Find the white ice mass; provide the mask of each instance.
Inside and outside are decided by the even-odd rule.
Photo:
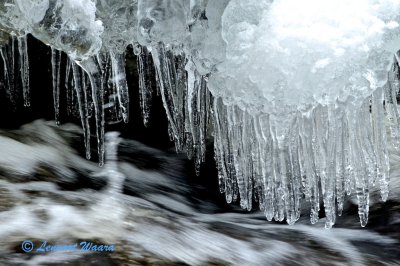
[[[311,203],[311,223],[317,222],[322,198],[326,217],[325,227],[330,228],[341,213],[345,196],[353,193],[357,195],[361,225],[365,226],[368,220],[369,188],[379,185],[383,201],[387,199],[389,179],[388,145],[399,146],[399,116],[396,97],[399,90],[400,0],[215,0],[0,0],[0,54],[4,64],[5,85],[12,101],[16,48],[20,55],[25,104],[29,106],[29,66],[26,34],[31,34],[52,48],[54,103],[58,120],[61,52],[68,54],[67,75],[76,91],[89,159],[90,141],[89,114],[93,111],[96,120],[100,163],[104,162],[104,124],[111,121],[129,121],[128,86],[126,79],[124,55],[126,47],[131,44],[138,59],[141,102],[144,122],[147,123],[151,101],[151,69],[155,68],[157,85],[169,122],[169,133],[174,140],[178,151],[185,151],[196,160],[197,170],[205,157],[205,144],[208,132],[214,136],[215,158],[218,166],[220,187],[228,203],[240,199],[240,206],[251,211],[253,202],[257,202],[268,220],[286,221],[291,224],[298,220],[303,199]]]

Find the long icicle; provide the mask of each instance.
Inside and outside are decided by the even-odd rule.
[[[51,48],[51,53],[52,73],[53,94],[53,95],[55,114],[55,120],[57,125],[61,124],[60,123],[60,113],[59,115],[60,109],[59,111],[60,105],[60,76],[61,56],[61,52],[52,47]]]
[[[126,82],[125,61],[124,63],[125,58],[123,54],[117,54],[112,51],[110,51],[111,62],[113,74],[113,80],[116,86],[120,111],[122,115],[124,122],[128,124],[129,118],[129,97],[127,81]]]
[[[149,120],[151,107],[152,93],[153,93],[152,89],[152,85],[151,81],[152,77],[150,68],[152,67],[151,62],[151,57],[146,47],[142,47],[136,44],[135,48],[135,54],[138,56],[137,61],[138,65],[139,83],[139,89],[140,103],[142,112],[143,122],[146,127]]]
[[[5,87],[10,101],[13,106],[15,107],[14,83],[13,82],[13,71],[15,70],[11,70],[9,64],[9,59],[7,50],[7,47],[1,47],[0,50],[0,55],[3,61],[4,75]]]
[[[90,145],[90,133],[89,118],[87,102],[86,89],[87,91],[86,85],[84,81],[84,73],[81,73],[81,68],[76,64],[72,62],[72,68],[75,88],[78,102],[81,119],[82,126],[83,128],[86,152],[86,158],[89,159],[91,158]]]
[[[104,95],[102,78],[101,67],[96,59],[92,57],[80,63],[81,66],[85,71],[88,74],[91,85],[92,91],[92,97],[94,105],[95,112],[96,128],[98,148],[99,165],[101,166],[104,165],[104,158],[105,154],[104,145],[105,118],[104,115]]]
[[[29,68],[29,60],[27,42],[27,35],[20,37],[17,38],[18,43],[18,47],[20,58],[20,67],[21,77],[23,89],[23,96],[24,104],[25,108],[30,106],[30,89]]]
[[[70,84],[71,75],[72,61],[68,56],[67,58],[65,72],[65,80],[64,85],[66,92],[66,100],[67,110],[67,114],[70,115],[72,114],[72,97],[73,95],[72,90]]]

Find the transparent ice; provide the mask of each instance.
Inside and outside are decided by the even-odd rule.
[[[60,66],[63,51],[68,57],[66,71],[67,100],[76,99],[85,135],[85,145],[90,159],[90,117],[95,117],[100,165],[104,163],[104,124],[129,120],[129,101],[124,52],[131,44],[138,60],[140,100],[144,123],[149,120],[154,75],[169,122],[169,133],[179,151],[185,151],[195,162],[197,172],[205,159],[206,143],[213,138],[220,188],[229,203],[239,200],[242,208],[252,210],[256,201],[268,220],[286,221],[291,225],[299,219],[304,201],[308,201],[311,207],[310,218],[312,223],[317,223],[322,201],[325,212],[325,225],[328,229],[335,223],[336,215],[341,215],[345,195],[357,194],[361,226],[368,222],[369,189],[379,185],[383,201],[387,199],[389,191],[389,145],[399,146],[399,115],[397,107],[397,95],[399,90],[400,2],[395,0],[250,0],[246,1],[236,0],[96,0],[1,0],[0,5],[0,54],[3,61],[5,85],[12,102],[14,95],[16,60],[18,54],[23,88],[25,105],[29,107],[29,61],[26,33],[51,46],[54,99],[56,120],[59,121]]]

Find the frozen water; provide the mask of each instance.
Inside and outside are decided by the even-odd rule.
[[[238,103],[253,113],[260,112],[286,116],[289,110],[306,110],[318,103],[325,105],[336,102],[336,100],[345,101],[351,97],[354,103],[359,104],[378,87],[382,87],[387,81],[387,72],[391,65],[394,53],[397,52],[400,34],[399,19],[400,3],[396,1],[371,1],[367,0],[353,1],[342,0],[338,1],[325,1],[309,0],[293,2],[288,0],[272,1],[249,1],[231,0],[222,17],[222,36],[226,44],[226,60],[218,66],[217,74],[211,76],[210,87],[214,95],[220,95],[228,102]],[[253,94],[246,94],[250,90]]]
[[[96,20],[96,7],[94,1],[66,0],[61,1],[45,0],[16,0],[14,1],[2,1],[0,10],[1,14],[0,19],[3,28],[16,35],[31,33],[38,39],[49,45],[66,52],[72,57],[76,59],[84,59],[97,53],[101,47],[101,40],[100,36],[104,30],[101,21]]]
[[[391,0],[305,0],[301,1],[277,0],[224,0],[218,1],[196,0],[143,0],[133,1],[101,0],[96,1],[78,0],[9,0],[0,2],[0,29],[2,33],[0,43],[10,35],[17,37],[25,104],[29,106],[29,59],[25,35],[29,33],[52,47],[54,100],[57,120],[59,105],[61,50],[68,55],[66,86],[75,91],[85,135],[85,143],[90,159],[90,133],[89,118],[93,112],[96,122],[100,165],[104,163],[104,127],[105,123],[129,122],[129,100],[124,58],[125,48],[132,43],[138,59],[140,97],[144,123],[148,121],[151,102],[153,72],[169,122],[169,131],[178,151],[185,151],[195,161],[197,172],[205,158],[207,136],[213,133],[215,157],[218,169],[220,187],[228,202],[239,200],[242,208],[252,210],[256,201],[269,220],[287,221],[290,225],[299,219],[301,206],[304,199],[311,203],[311,223],[317,223],[322,198],[326,216],[325,226],[329,228],[335,223],[336,215],[341,215],[345,195],[357,195],[361,225],[365,226],[368,220],[369,190],[375,185],[379,186],[383,201],[388,197],[389,169],[388,145],[399,146],[399,117],[396,98],[399,90],[400,2]],[[15,41],[0,50],[4,64],[6,85],[13,96]]]

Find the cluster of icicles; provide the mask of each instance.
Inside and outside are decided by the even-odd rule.
[[[268,220],[285,221],[292,225],[300,218],[301,206],[307,200],[311,206],[310,223],[317,223],[322,198],[326,218],[325,225],[328,229],[335,223],[336,215],[341,215],[345,197],[353,192],[357,195],[361,225],[365,226],[368,220],[369,202],[369,189],[376,185],[380,187],[382,199],[386,200],[388,196],[389,172],[388,143],[398,146],[399,131],[398,126],[397,93],[399,89],[397,60],[389,73],[387,86],[378,89],[362,103],[338,102],[333,106],[318,106],[306,113],[293,113],[291,126],[285,135],[277,134],[279,119],[269,114],[252,115],[233,105],[225,105],[222,98],[213,98],[207,87],[208,77],[199,74],[190,59],[177,50],[160,44],[155,47],[144,47],[134,44],[133,49],[137,56],[141,105],[144,123],[148,123],[153,87],[152,80],[156,80],[156,87],[161,97],[169,122],[169,133],[178,151],[186,151],[189,157],[194,159],[197,172],[205,159],[206,141],[212,133],[214,140],[214,149],[219,175],[220,191],[225,194],[228,203],[239,200],[242,208],[251,210],[256,201]],[[104,124],[123,121],[128,122],[128,88],[126,80],[124,55],[111,52],[100,54],[80,63],[65,58],[60,51],[52,49],[52,64],[55,116],[59,124],[60,71],[65,70],[65,86],[67,90],[67,101],[76,101],[84,130],[87,158],[90,158],[90,117],[95,116],[98,141],[99,163],[104,164]],[[0,53],[4,63],[4,83],[12,102],[14,96],[16,63],[14,56],[19,53],[24,102],[29,107],[29,67],[26,37],[13,38],[8,45],[1,48]]]

